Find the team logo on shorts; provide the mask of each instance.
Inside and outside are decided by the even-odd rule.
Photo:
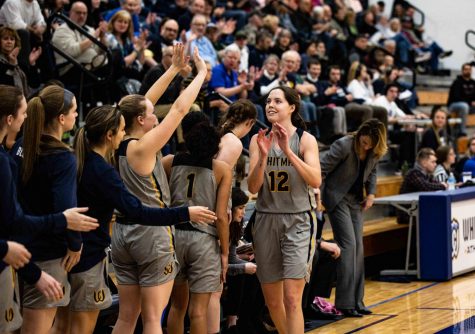
[[[104,289],[101,289],[97,291],[94,291],[94,300],[96,303],[100,303],[104,302],[105,298],[105,293]]]
[[[168,275],[172,273],[173,271],[173,262],[170,262],[169,264],[165,266],[164,273],[164,275]]]
[[[8,308],[10,309],[5,310],[5,321],[7,322],[11,322],[13,320],[14,316],[14,312],[12,308]]]

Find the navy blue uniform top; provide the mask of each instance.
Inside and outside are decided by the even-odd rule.
[[[23,207],[27,213],[35,215],[43,215],[57,212],[61,212],[67,209],[77,207],[77,166],[75,157],[72,152],[65,148],[63,149],[57,149],[39,155],[33,169],[32,175],[26,184],[19,186],[20,200]],[[20,240],[25,243],[32,254],[32,261],[44,261],[61,258],[65,256],[68,248],[72,251],[79,251],[81,247],[81,233],[70,231],[65,232],[59,233],[45,233],[33,237],[26,235]],[[23,149],[19,144],[11,154],[21,162],[19,151]],[[42,135],[42,141],[46,137]]]
[[[173,225],[180,222],[185,222],[190,219],[187,207],[173,208],[155,208],[144,206],[141,201],[127,190],[118,172],[98,154],[94,152],[89,152],[86,157],[82,175],[78,185],[78,205],[89,207],[88,215],[97,219],[100,226],[94,231],[83,233],[83,248],[80,261],[70,272],[82,272],[91,268],[105,257],[104,249],[110,245],[109,224],[115,208],[126,218],[119,221],[137,221],[143,225],[162,226]]]
[[[26,234],[31,235],[49,232],[59,233],[65,230],[67,226],[66,219],[62,213],[38,217],[34,216],[25,215],[17,200],[16,179],[16,173],[17,169],[16,164],[10,155],[0,145],[0,189],[0,224],[0,259],[3,259],[8,250],[6,240],[17,234]],[[34,270],[32,275],[24,278],[29,283],[35,283],[38,279],[41,272],[42,271]],[[6,264],[0,260],[0,272],[5,268]]]

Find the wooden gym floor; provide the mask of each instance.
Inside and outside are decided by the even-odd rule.
[[[376,333],[380,334],[393,333],[443,333],[460,334],[475,333],[475,273],[470,273],[453,279],[447,282],[428,282],[392,283],[371,281],[367,280],[365,290],[365,304],[375,313],[361,318],[347,318],[306,333],[329,333]]]

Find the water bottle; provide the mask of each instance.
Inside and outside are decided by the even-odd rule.
[[[448,190],[453,190],[455,189],[455,185],[456,181],[453,173],[451,172],[448,179],[447,178]]]

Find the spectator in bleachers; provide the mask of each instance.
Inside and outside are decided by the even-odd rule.
[[[88,14],[86,22],[86,25],[96,28],[99,26],[100,22],[104,20],[101,10],[101,1],[99,0],[85,0],[84,2],[86,5],[88,9]],[[70,0],[66,0],[64,1],[68,1]]]
[[[296,30],[296,38],[299,43],[303,43],[310,39],[312,35],[313,26],[315,25],[315,21],[312,14],[312,0],[298,0],[298,6],[297,10],[289,14],[291,22],[293,26]]]
[[[300,112],[304,121],[308,123],[308,128],[309,132],[318,138],[317,115],[317,109],[314,103],[309,100],[317,91],[316,87],[312,84],[304,81],[304,79],[297,73],[300,68],[301,59],[299,53],[293,50],[287,50],[282,56],[282,66],[286,71],[287,80],[284,84],[296,90],[301,96]]]
[[[107,45],[115,57],[114,62],[114,69],[117,73],[116,78],[124,77],[141,80],[143,67],[146,62],[145,51],[147,44],[145,34],[142,32],[138,38],[134,37],[131,14],[124,10],[120,10],[113,15],[108,24],[105,40]],[[148,64],[150,68],[156,65],[154,58],[148,58]]]
[[[204,15],[205,13],[205,1],[203,0],[190,0],[189,5],[185,13],[180,16],[177,20],[179,25],[180,31],[184,30],[187,31],[191,28],[192,20],[195,15],[199,14]]]
[[[269,49],[269,53],[274,54],[275,54],[280,58],[281,58],[284,52],[290,49],[290,46],[292,42],[292,36],[291,32],[287,29],[281,29],[277,36],[277,38],[274,44],[274,46]]]
[[[413,168],[408,171],[404,179],[399,192],[400,194],[416,192],[422,192],[442,190],[446,190],[448,187],[447,183],[437,181],[432,175],[436,168],[437,160],[434,150],[428,147],[420,149],[417,155],[417,160]],[[397,220],[399,224],[407,224],[409,221],[409,216],[400,210],[398,210],[398,215]]]
[[[455,166],[455,171],[460,175],[462,174],[464,167],[464,166],[468,159],[475,158],[475,136],[473,136],[468,140],[467,144],[467,148],[466,152],[459,152],[460,155],[458,160]]]
[[[370,61],[370,53],[372,49],[368,42],[368,37],[369,36],[360,34],[356,38],[354,42],[354,48],[351,49],[349,55],[349,61],[352,65],[355,61],[362,63],[363,64],[369,65]]]
[[[207,20],[205,16],[200,14],[196,14],[193,18],[191,22],[191,29],[185,34],[181,35],[183,44],[186,44],[187,51],[190,55],[192,50],[197,47],[201,56],[204,60],[208,62],[214,67],[218,62],[218,56],[216,51],[213,45],[209,39],[205,35]]]
[[[371,108],[371,112],[369,114],[369,118],[373,117],[377,118],[385,124],[387,124],[387,111],[383,108],[376,106],[372,105],[375,98],[374,92],[370,80],[370,75],[368,74],[366,66],[355,61],[351,66],[349,71],[348,78],[349,83],[347,88],[348,92],[352,94],[355,102],[369,106]]]
[[[369,36],[371,36],[378,31],[375,25],[376,24],[375,17],[374,13],[370,10],[368,10],[363,13],[361,22],[358,27],[358,30],[360,34],[366,34]]]
[[[444,145],[448,145],[452,144],[452,141],[447,121],[448,115],[446,111],[442,107],[438,106],[434,106],[431,113],[431,117],[432,123],[430,127],[423,133],[422,139],[420,144],[420,148],[430,148],[435,152],[439,146]]]
[[[447,182],[447,181],[451,172],[455,174],[452,168],[456,161],[456,155],[453,147],[448,146],[444,145],[439,147],[436,151],[437,165],[433,173],[432,173],[435,180],[439,182]],[[459,175],[455,175],[455,179],[459,179]]]
[[[279,70],[279,66],[280,60],[276,55],[270,54],[265,60],[263,66],[263,72],[262,74],[256,83],[255,88],[259,89],[257,95],[261,96],[265,96],[269,93],[271,89],[279,86],[286,78],[286,69]]]
[[[466,127],[467,115],[471,112],[475,112],[475,80],[472,79],[472,66],[469,62],[462,65],[462,72],[453,82],[450,88],[448,101],[449,113],[455,113],[463,120],[459,131],[466,134]]]
[[[240,52],[238,46],[228,46],[224,51],[224,56],[221,64],[216,65],[212,70],[212,76],[209,85],[209,91],[215,91],[223,95],[230,99],[231,101],[235,101],[240,98],[247,98],[248,92],[252,90],[254,86],[254,81],[248,81],[248,77],[246,72],[237,73],[236,70],[238,67],[240,56]]]
[[[394,123],[397,119],[402,118],[406,118],[408,115],[405,114],[403,110],[401,110],[395,102],[398,96],[399,92],[399,86],[395,83],[390,83],[384,87],[384,94],[377,97],[371,104],[382,107],[387,111],[388,117],[388,123]]]
[[[139,15],[141,10],[142,0],[121,0],[121,6],[117,8],[111,10],[104,14],[104,18],[107,22],[111,19],[115,13],[121,10],[125,10],[130,13],[132,18],[134,35],[138,36],[141,30],[140,26],[140,22]]]
[[[266,30],[260,30],[256,36],[256,40],[255,47],[251,51],[249,57],[249,66],[253,66],[257,68],[262,68],[264,61],[270,53],[270,48],[272,44],[272,35]]]
[[[149,34],[150,45],[148,49],[153,53],[153,58],[158,62],[160,62],[162,58],[162,49],[167,46],[173,46],[173,43],[177,40],[179,33],[179,27],[177,21],[166,17],[161,21],[160,30],[160,34]]]
[[[5,26],[16,30],[21,40],[22,47],[18,56],[18,60],[21,66],[27,66],[30,53],[32,48],[37,47],[41,42],[46,28],[46,24],[37,0],[7,0],[0,9],[0,26]]]
[[[92,66],[93,70],[99,68],[105,63],[106,57],[92,41],[77,31],[70,28],[67,24],[62,24],[54,33],[52,39],[52,44],[82,64]],[[106,22],[102,22],[98,28],[94,29],[85,25],[87,17],[87,7],[83,2],[77,1],[72,6],[69,15],[71,21],[82,27],[92,35],[104,42],[105,42],[105,33],[107,26]],[[61,81],[66,84],[77,84],[79,81],[81,70],[77,69],[59,54],[55,53],[56,63],[59,73]]]
[[[472,172],[472,178],[475,178],[475,137],[473,137],[469,140],[468,147],[469,145],[467,152],[468,150],[467,156],[463,165],[463,171],[468,171]]]
[[[311,101],[317,106],[322,106],[325,98],[324,95],[324,86],[323,82],[319,80],[322,69],[320,62],[319,63],[318,59],[311,58],[307,65],[307,74],[305,81],[314,85],[317,91],[312,97]],[[331,122],[330,124],[324,124],[322,121],[318,123],[320,129],[327,127],[332,128],[332,135],[342,135],[347,133],[347,127],[345,111],[344,107],[333,106],[327,105],[327,108],[321,108],[321,113],[329,112],[330,114],[328,118]],[[322,118],[326,118],[323,115]]]
[[[37,73],[34,69],[38,58],[41,55],[42,51],[41,47],[36,48],[31,51],[29,58],[29,63],[25,73],[18,63],[18,56],[21,46],[20,38],[16,31],[7,27],[0,27],[0,84],[6,85],[15,86],[22,90],[23,94],[28,97],[30,92],[29,83],[34,83],[36,87],[39,83],[39,77],[36,81],[34,78]]]
[[[249,49],[247,45],[247,36],[245,32],[241,30],[236,33],[234,37],[235,37],[235,42],[230,45],[235,45],[239,48],[241,57],[240,60],[239,68],[239,72],[245,71],[247,72],[249,68]]]

